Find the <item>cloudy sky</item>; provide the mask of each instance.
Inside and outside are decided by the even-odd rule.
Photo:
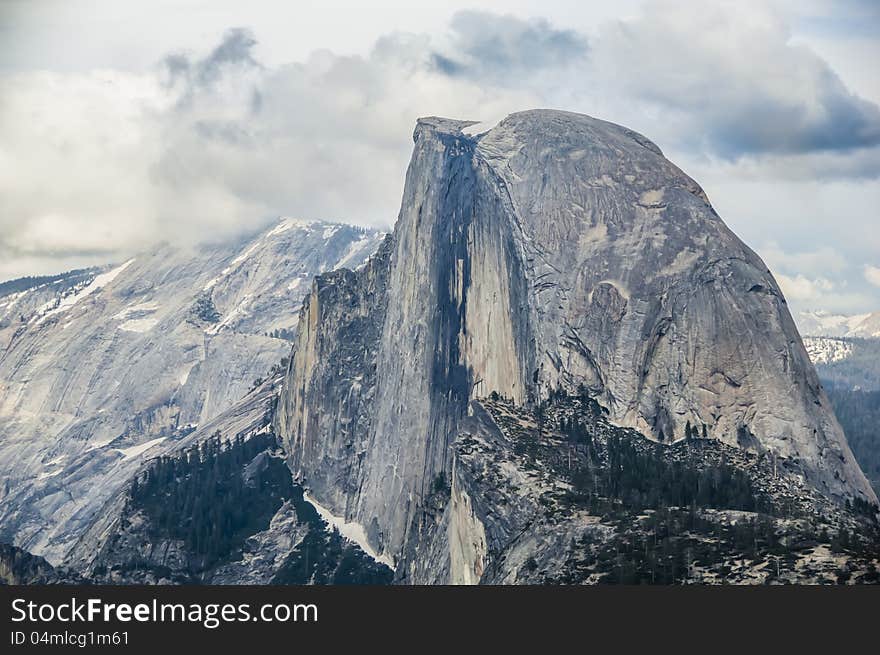
[[[0,0],[0,280],[120,259],[159,240],[187,243],[242,234],[282,214],[389,227],[397,216],[415,117],[431,114],[490,121],[522,108],[551,107],[578,111],[626,125],[647,135],[705,188],[719,213],[771,266],[794,309],[816,308],[849,313],[880,310],[880,12],[874,0],[701,1],[685,2],[616,0],[612,2],[539,0],[414,2],[211,0]]]

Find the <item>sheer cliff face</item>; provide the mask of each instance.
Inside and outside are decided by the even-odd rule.
[[[725,226],[698,185],[662,156],[656,145],[628,129],[581,115],[542,110],[514,114],[481,136],[462,133],[469,123],[433,118],[418,121],[400,216],[387,251],[356,275],[324,277],[317,282],[303,312],[301,329],[282,397],[279,427],[289,444],[293,468],[320,502],[364,525],[374,548],[398,558],[417,510],[441,471],[449,479],[452,464],[449,446],[470,399],[494,392],[527,403],[560,386],[572,391],[582,384],[595,394],[616,422],[666,441],[684,438],[687,424],[729,444],[796,460],[813,485],[828,495],[875,498],[851,454],[805,351],[777,284],[762,261]]]

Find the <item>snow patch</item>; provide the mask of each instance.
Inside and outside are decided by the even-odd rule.
[[[211,289],[224,278],[228,276],[234,269],[253,255],[261,245],[264,245],[273,237],[284,233],[295,227],[310,230],[315,221],[307,221],[296,219],[284,218],[280,220],[278,225],[259,237],[252,243],[244,251],[231,261],[229,265],[222,270],[219,275],[213,278],[206,283],[202,290],[207,291]]]
[[[159,437],[159,438],[151,440],[139,445],[123,449],[115,449],[123,455],[123,460],[128,460],[139,456],[165,440],[165,437]]]
[[[464,134],[474,137],[487,132],[493,128],[495,124],[485,121],[480,121],[464,127],[460,131]]]
[[[120,330],[139,333],[143,333],[149,331],[158,323],[158,319],[154,318],[142,318],[140,319],[134,319],[126,321],[118,326]]]
[[[0,305],[0,309],[7,309],[11,310],[18,302],[22,298],[31,290],[25,290],[20,292],[14,293],[6,297],[6,301]]]
[[[218,276],[208,281],[202,290],[207,291],[214,287],[219,282],[226,277],[238,266],[254,254],[262,242],[262,238],[253,243],[243,252],[230,262],[230,264],[222,270]]]
[[[111,437],[111,438],[103,440],[91,442],[85,452],[87,452],[105,447],[114,441],[116,437]]]
[[[214,286],[222,279],[223,275],[221,275],[213,278],[206,283],[202,290],[207,291],[211,289]],[[224,273],[229,272],[224,269]]]
[[[179,376],[179,382],[180,386],[186,385],[190,373],[195,366],[195,362],[187,366]]]
[[[305,229],[310,230],[318,221],[299,219],[286,217],[281,219],[278,225],[267,233],[266,237],[274,236],[285,232],[295,227],[301,229]]]
[[[247,249],[242,253],[233,259],[228,270],[237,266],[245,261],[252,256],[259,246],[261,242],[258,242],[253,244]]]
[[[216,335],[225,327],[231,324],[234,319],[239,316],[247,315],[245,307],[251,297],[251,294],[246,294],[239,305],[232,310],[222,321],[205,330],[205,333],[211,335]]]
[[[121,265],[105,273],[97,275],[89,284],[80,290],[72,294],[61,299],[58,305],[53,307],[54,301],[46,305],[41,311],[46,311],[39,318],[36,323],[37,325],[41,324],[49,317],[68,310],[80,301],[109,284],[130,265],[136,260],[131,259]]]
[[[372,242],[365,234],[362,237],[350,244],[347,250],[337,263],[336,268],[342,268],[347,267],[348,264]]]
[[[113,316],[112,318],[116,320],[124,320],[134,314],[153,313],[159,309],[159,305],[154,302],[146,302],[127,307],[122,310]]]
[[[320,516],[332,526],[336,528],[340,534],[356,544],[366,553],[375,560],[388,566],[393,569],[394,567],[394,561],[387,555],[380,555],[369,545],[364,528],[359,523],[353,522],[346,522],[344,518],[335,515],[327,509],[315,501],[308,493],[304,491],[304,499],[314,506]]]
[[[282,221],[265,235],[268,237],[270,237],[278,235],[290,230],[293,226],[293,223],[288,221]]]

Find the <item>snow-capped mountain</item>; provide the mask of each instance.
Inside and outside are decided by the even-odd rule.
[[[853,315],[833,314],[824,310],[802,311],[797,315],[797,324],[802,335],[821,337],[845,337],[868,338],[880,338],[880,311],[864,314]]]
[[[234,405],[288,355],[301,303],[315,274],[342,267],[356,268],[376,250],[383,237],[382,233],[341,224],[285,219],[245,242],[187,249],[164,245],[105,269],[77,272],[65,278],[0,296],[0,541],[13,543],[53,562],[60,561],[109,496],[127,480],[146,457],[154,456]]]

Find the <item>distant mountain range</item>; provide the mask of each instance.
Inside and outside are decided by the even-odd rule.
[[[853,315],[835,314],[823,310],[801,311],[795,319],[802,335],[809,336],[838,337],[880,338],[880,311],[864,314]]]

